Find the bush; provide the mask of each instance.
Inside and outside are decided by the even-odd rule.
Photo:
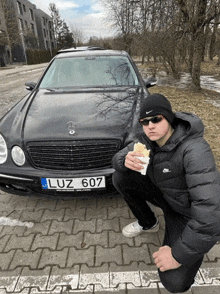
[[[48,50],[34,50],[28,49],[26,50],[27,62],[29,64],[37,64],[47,62],[49,62],[56,53],[56,50],[53,50],[52,55],[51,52]]]

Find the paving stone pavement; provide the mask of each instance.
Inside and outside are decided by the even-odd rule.
[[[155,265],[153,264],[152,253],[157,250],[163,240],[164,230],[164,221],[162,211],[156,208],[155,210],[160,222],[160,229],[158,233],[141,235],[135,238],[125,238],[121,233],[122,227],[133,221],[134,217],[121,197],[117,194],[67,199],[46,199],[31,197],[23,197],[0,192],[0,294],[20,293],[25,294],[59,294],[80,293],[107,294],[111,293],[126,294],[165,294],[169,293],[160,283]],[[206,255],[201,268],[196,278],[196,282],[186,294],[200,294],[219,293],[220,287],[220,244],[216,244],[212,250]]]

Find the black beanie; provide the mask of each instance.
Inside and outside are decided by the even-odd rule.
[[[138,118],[142,119],[146,117],[152,117],[158,115],[163,115],[171,125],[174,119],[174,114],[170,103],[165,96],[156,93],[147,97],[143,102],[140,109],[140,117]]]

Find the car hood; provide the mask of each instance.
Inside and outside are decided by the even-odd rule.
[[[132,109],[134,109],[137,99],[137,89],[120,91],[116,89],[103,91],[103,90],[68,92],[53,92],[46,90],[38,90],[30,105],[25,119],[23,131],[24,141],[47,140],[72,140],[98,138],[121,138],[127,132],[132,119]]]

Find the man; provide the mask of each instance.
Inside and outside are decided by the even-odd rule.
[[[113,157],[113,165],[116,171],[113,176],[113,183],[123,197],[136,218],[137,221],[123,228],[122,234],[127,237],[134,237],[142,233],[157,232],[159,228],[158,219],[148,206],[147,201],[159,207],[163,210],[165,221],[165,234],[163,244],[153,255],[154,260],[159,272],[160,279],[166,289],[173,293],[187,291],[193,283],[197,272],[203,260],[204,254],[208,252],[220,238],[220,175],[217,170],[212,153],[208,144],[203,137],[204,127],[202,121],[195,115],[187,113],[173,113],[170,103],[162,94],[152,94],[141,105],[139,122],[143,127],[143,133],[137,135],[138,141],[146,145],[147,149],[150,149],[150,162],[148,166],[146,175],[142,175],[139,171],[143,168],[141,159],[136,158],[144,155],[133,151],[134,142],[130,144]]]

